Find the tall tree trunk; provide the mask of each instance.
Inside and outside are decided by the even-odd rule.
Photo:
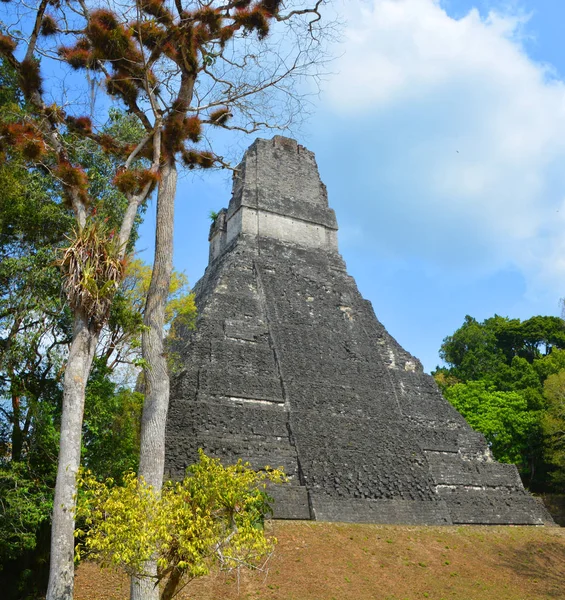
[[[145,329],[142,335],[142,353],[146,364],[144,372],[145,382],[145,399],[143,408],[141,428],[139,475],[156,491],[160,491],[163,483],[165,452],[165,430],[169,399],[169,381],[164,343],[165,307],[167,302],[173,265],[173,244],[174,206],[177,184],[177,172],[174,160],[170,157],[162,168],[158,191],[157,206],[155,252],[152,276],[145,307],[144,318]],[[155,577],[157,572],[156,562],[152,561],[145,568],[150,577],[132,578],[131,587],[131,600],[158,600],[159,592]]]
[[[63,387],[63,402],[59,454],[52,523],[50,568],[47,600],[72,600],[74,584],[74,514],[77,487],[76,478],[80,464],[81,446],[81,438],[86,386],[99,336],[99,330],[89,328],[88,320],[80,314],[75,314],[73,338],[65,371]]]
[[[13,426],[11,438],[12,451],[11,452],[11,459],[14,463],[20,461],[22,456],[23,442],[23,433],[20,422],[21,418],[21,401],[17,384],[14,381],[13,373],[10,375],[12,391],[12,412]]]
[[[182,579],[183,571],[177,568],[175,568],[172,572],[164,588],[162,593],[161,600],[172,600]]]
[[[11,347],[16,337],[24,318],[20,315],[15,318],[7,338],[3,349],[3,353],[7,358],[7,365],[6,369],[10,383],[12,410],[12,422],[13,426],[12,430],[11,441],[12,447],[11,458],[13,462],[17,462],[21,460],[23,445],[23,434],[20,423],[21,417],[21,387],[15,372],[13,360],[11,354]]]

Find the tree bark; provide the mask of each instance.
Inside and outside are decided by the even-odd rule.
[[[12,410],[12,420],[13,426],[11,438],[12,447],[11,458],[12,462],[17,462],[21,460],[23,444],[23,435],[20,424],[21,412],[20,386],[17,379],[11,354],[11,347],[16,337],[22,323],[23,319],[21,314],[14,318],[14,320],[2,352],[7,358],[7,363],[6,368],[10,383]]]
[[[172,572],[164,588],[162,593],[161,600],[172,600],[182,579],[183,571],[177,568],[175,568]]]
[[[165,454],[165,430],[169,399],[169,380],[164,343],[165,307],[168,299],[173,262],[174,205],[177,185],[177,172],[173,157],[168,159],[161,169],[161,178],[158,189],[157,206],[155,251],[152,277],[146,301],[144,316],[145,329],[142,335],[142,350],[144,362],[145,394],[141,427],[139,476],[158,493],[162,489]],[[148,577],[132,578],[131,587],[131,600],[158,600],[159,592],[156,582],[157,567],[156,562],[152,561],[145,566]]]
[[[21,401],[18,393],[15,389],[16,385],[11,379],[12,393],[12,412],[13,426],[11,440],[12,447],[11,456],[12,462],[18,462],[22,459],[23,439],[23,432],[20,424],[21,414]]]
[[[63,386],[63,403],[60,436],[60,445],[53,511],[50,568],[47,600],[72,600],[74,584],[74,513],[77,487],[76,478],[80,463],[82,426],[86,386],[99,336],[99,330],[89,327],[88,319],[80,314],[75,314],[73,338],[65,371]]]

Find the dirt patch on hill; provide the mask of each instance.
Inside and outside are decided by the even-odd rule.
[[[498,527],[417,527],[281,521],[274,523],[273,529],[279,543],[265,573],[242,573],[239,578],[222,574],[210,576],[190,583],[177,598],[184,600],[418,600],[426,598],[433,600],[542,600],[565,598],[565,530],[558,528]],[[84,563],[77,572],[75,600],[120,600],[128,598],[129,587],[126,579],[118,573],[107,570],[102,571],[94,564]]]

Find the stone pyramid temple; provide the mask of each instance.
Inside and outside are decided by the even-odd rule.
[[[515,466],[494,462],[486,442],[442,396],[431,376],[424,374],[420,362],[399,346],[376,318],[370,302],[362,298],[338,251],[336,218],[320,180],[314,154],[290,139],[278,136],[270,140],[255,140],[238,168],[228,209],[220,212],[211,228],[209,267],[194,289],[199,313],[196,330],[185,333],[175,346],[182,366],[173,378],[168,422],[166,470],[169,477],[180,478],[195,459],[199,447],[226,462],[246,459],[255,467],[283,465],[290,483],[274,488],[276,518],[415,524],[540,524],[551,521],[542,505],[524,490]]]

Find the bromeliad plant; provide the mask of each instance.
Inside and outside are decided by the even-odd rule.
[[[167,600],[173,597],[184,583],[209,573],[214,566],[227,571],[244,568],[259,568],[273,551],[277,539],[265,533],[264,520],[271,512],[271,499],[266,492],[266,482],[280,483],[284,480],[283,471],[267,467],[262,471],[255,471],[240,460],[237,464],[223,467],[218,459],[209,458],[200,450],[198,463],[189,468],[183,482],[167,482],[160,493],[132,473],[125,476],[123,486],[116,486],[113,481],[99,482],[88,472],[81,473],[79,480],[80,491],[77,506],[77,519],[84,527],[76,531],[80,541],[76,548],[76,558],[87,557],[106,567],[116,567],[135,577],[153,577],[154,586],[161,584],[161,600]],[[151,558],[157,562],[156,577],[144,569]]]
[[[69,247],[65,248],[59,263],[63,276],[63,287],[71,307],[74,311],[82,311],[89,320],[101,324],[105,322],[114,296],[124,276],[126,260],[121,251],[121,245],[117,236],[110,232],[104,222],[89,220],[84,227],[77,229]]]

